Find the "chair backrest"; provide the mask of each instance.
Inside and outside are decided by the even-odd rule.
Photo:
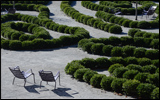
[[[149,11],[148,9],[147,15],[151,15],[154,14],[155,10],[150,9]]]
[[[55,81],[53,74],[51,71],[45,71],[41,70],[43,71],[39,71],[39,74],[42,80],[45,81]]]
[[[10,71],[12,72],[14,76],[21,79],[25,79],[24,75],[22,73],[19,68],[20,67],[14,68],[10,68],[9,66]]]

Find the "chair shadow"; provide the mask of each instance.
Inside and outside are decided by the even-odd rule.
[[[72,1],[71,6],[72,7],[76,5],[76,1]]]
[[[51,90],[56,94],[60,96],[70,97],[74,98],[75,97],[71,96],[79,93],[77,92],[76,91],[75,92],[70,94],[65,91],[67,91],[72,90],[73,91],[75,90],[70,89],[72,88],[68,88],[64,87],[65,88],[59,88]]]
[[[50,15],[48,16],[53,16],[56,15],[50,12]]]
[[[31,85],[29,86],[24,86],[24,87],[27,91],[31,93],[35,93],[40,94],[37,90],[36,92],[36,88],[40,88],[41,87],[38,85]],[[40,86],[42,87],[43,87],[45,86]]]

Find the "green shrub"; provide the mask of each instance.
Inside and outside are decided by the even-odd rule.
[[[155,20],[151,21],[149,21],[151,28],[158,28],[159,26],[159,22]]]
[[[137,70],[131,69],[133,70],[129,70],[127,71],[123,74],[123,78],[132,79],[136,76],[134,75],[136,75],[140,72]]]
[[[143,37],[143,35],[147,32],[143,31],[139,31],[135,33],[134,37]]]
[[[99,74],[95,71],[91,70],[87,70],[84,74],[83,76],[83,80],[88,83],[90,84],[90,80],[94,75],[95,74]]]
[[[118,17],[116,16],[111,16],[109,20],[110,23],[114,23],[114,20]]]
[[[151,74],[155,73],[156,69],[156,66],[152,65],[146,65],[142,67],[142,71],[145,72],[151,73]]]
[[[112,45],[106,45],[104,46],[103,46],[102,50],[103,54],[107,56],[111,56],[111,51],[113,47]]]
[[[94,69],[96,65],[97,65],[95,60],[92,58],[83,58],[80,62],[81,64],[87,68],[89,68]]]
[[[33,46],[32,41],[23,41],[22,44],[22,49],[27,50],[32,50],[33,48]]]
[[[159,39],[159,33],[151,33],[151,37],[149,38],[155,39]]]
[[[77,69],[74,74],[75,79],[80,80],[78,81],[83,81],[83,75],[86,74],[84,73],[90,69],[87,68],[83,68],[81,69]]]
[[[127,46],[123,46],[122,49],[122,53],[123,57],[126,57],[133,56],[134,52],[134,51],[136,48],[137,47],[133,46],[125,45]]]
[[[119,45],[121,41],[119,37],[115,36],[111,36],[107,39],[109,39],[109,42],[110,44],[116,46],[114,45]]]
[[[22,47],[22,43],[18,40],[10,40],[9,44],[9,48],[12,50],[21,50]]]
[[[147,58],[138,58],[138,60],[137,60],[139,65],[143,66],[148,65],[152,64],[151,63],[151,59]]]
[[[129,27],[132,28],[137,28],[138,21],[133,21],[129,23]]]
[[[140,83],[140,81],[136,80],[127,80],[127,81],[123,83],[122,87],[124,92],[128,95],[137,95],[137,90],[136,89],[137,87]]]
[[[113,16],[115,15],[107,13],[107,15],[106,15],[104,20],[108,22],[109,22],[109,19]]]
[[[73,62],[72,62],[66,65],[68,66],[65,67],[65,71],[68,75],[69,74],[73,76],[76,71],[76,70],[80,69],[85,68],[85,67],[76,61],[75,61]]]
[[[100,85],[102,78],[106,76],[107,75],[101,74],[94,74],[94,76],[90,79],[90,83],[93,87],[100,88],[101,88],[101,85]]]
[[[126,66],[126,67],[131,70],[139,70],[137,71],[142,72],[142,68],[141,70],[142,66],[136,64],[132,64],[132,63]]]
[[[94,43],[92,42],[87,42],[89,43],[85,43],[82,47],[82,50],[89,52],[87,53],[92,53],[91,48],[93,44],[94,46]]]
[[[141,74],[141,72],[139,73],[133,78],[141,82],[142,83],[146,83],[146,80],[149,74],[150,73],[146,73],[142,72]]]
[[[144,47],[145,45],[144,38],[142,37],[134,37],[133,40],[134,38],[134,43],[133,44],[138,47]]]
[[[9,49],[9,41],[11,40],[1,40],[1,48],[5,49]]]
[[[57,31],[59,26],[61,26],[59,24],[55,23],[53,27],[53,31]]]
[[[140,21],[139,23],[138,21],[137,27],[143,29],[147,29],[151,27],[149,26],[151,26],[149,22],[145,21]]]
[[[153,39],[150,44],[152,48],[153,47],[155,49],[159,49],[159,39]]]
[[[120,68],[116,68],[113,72],[112,75],[118,78],[122,78],[123,74],[127,71],[128,71],[128,68],[124,67],[118,67]]]
[[[97,44],[93,44],[91,47],[91,51],[93,54],[97,54],[101,55],[102,53],[102,49],[104,45],[103,43],[95,43]]]
[[[159,59],[159,50],[148,50],[145,52],[145,56],[150,59]]]
[[[114,64],[118,63],[124,65],[125,63],[123,58],[121,57],[112,57],[108,60],[110,60],[112,64]]]
[[[101,68],[108,69],[110,67],[111,63],[108,58],[102,57],[96,59],[97,67],[97,68]]]
[[[30,35],[22,34],[19,38],[20,41],[23,41],[28,40],[29,36]]]
[[[141,47],[137,48],[134,50],[134,56],[138,58],[146,57],[145,56],[146,49]]]
[[[143,35],[144,38],[150,38],[152,34],[153,33],[145,32]]]
[[[111,84],[112,89],[116,92],[123,92],[122,87],[123,83],[127,81],[127,79],[121,78],[114,78],[114,79]]]
[[[133,45],[133,41],[134,42],[132,37],[130,36],[124,36],[120,37],[121,44],[122,46],[127,45]]]
[[[144,47],[149,48],[151,48],[150,44],[153,39],[149,38],[145,38],[143,39],[144,43]]]
[[[159,87],[159,73],[154,73],[156,74],[149,74],[146,80],[147,82],[156,86]]]
[[[118,25],[114,25],[109,27],[109,32],[111,33],[118,34],[122,33],[122,28]]]
[[[151,94],[151,99],[159,99],[159,87],[157,87],[154,89],[153,90]]]
[[[136,90],[137,89],[138,96],[144,98],[150,98],[152,92],[156,87],[154,85],[147,83],[141,83],[137,86]]]
[[[114,77],[110,76],[104,76],[102,79],[100,84],[103,89],[109,91],[111,91],[112,90],[111,85],[111,84],[114,79]]]
[[[158,68],[159,66],[159,59],[154,59],[156,60],[152,60],[151,63],[152,64]]]
[[[46,41],[45,43],[44,39],[35,39],[33,40],[32,41],[32,42],[34,49],[44,49],[46,45]]]
[[[140,31],[142,30],[135,28],[131,28],[133,29],[129,29],[128,34],[129,36],[134,37],[135,33],[139,31]]]
[[[111,51],[111,56],[114,57],[122,56],[122,48],[118,46],[117,46],[113,47],[113,49]]]
[[[127,19],[122,22],[122,26],[127,27],[129,27],[130,22],[132,22],[132,20],[129,20]]]
[[[19,37],[22,35],[20,33],[16,32],[14,32],[11,36],[11,40],[19,40]]]
[[[118,17],[114,19],[114,23],[117,24],[118,24],[119,20],[123,19],[123,17]]]
[[[109,32],[109,29],[110,27],[116,25],[112,23],[109,23],[104,26],[104,31]]]
[[[123,65],[118,63],[111,65],[108,70],[110,73],[111,74],[112,74],[114,70],[120,67],[123,67]]]

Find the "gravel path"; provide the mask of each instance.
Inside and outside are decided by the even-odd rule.
[[[80,60],[86,57],[95,59],[103,56],[96,55],[92,55],[77,48],[77,44],[72,46],[60,48],[35,51],[14,51],[1,49],[1,98],[4,99],[59,99],[135,99],[132,97],[128,96],[126,97],[125,95],[121,96],[116,95],[112,92],[106,91],[100,89],[94,88],[90,85],[84,82],[80,82],[74,79],[72,79],[70,75],[66,75],[64,71],[65,66],[70,62],[74,60]],[[61,1],[52,1],[47,5],[51,12],[50,17],[54,22],[65,25],[72,26],[76,26],[83,27],[90,32],[90,35],[95,38],[106,37],[114,36],[114,34],[111,34],[103,31],[83,24],[75,21],[75,20],[70,17],[66,16],[61,10],[60,7]],[[14,83],[16,84],[12,85],[13,76],[11,72],[9,71],[8,67],[14,67],[16,66],[20,66],[21,70],[25,71],[29,69],[32,69],[35,74],[36,80],[36,84],[33,83],[33,80],[32,76],[27,79],[26,87],[23,87],[23,85],[24,81],[16,78]],[[46,82],[42,82],[42,88],[40,89],[39,87],[41,79],[39,76],[38,71],[42,69],[48,71],[52,71],[54,75],[59,71],[61,72],[61,85],[60,87],[58,83],[57,85],[57,89],[54,90],[54,83],[50,81],[49,85],[46,85]],[[95,11],[92,11],[81,6],[81,1],[76,1],[72,6],[85,14],[89,13],[93,16],[95,15]],[[26,14],[31,15],[38,16],[38,13],[34,11],[16,11],[22,14]],[[57,38],[62,35],[64,35],[64,34],[56,32],[50,30],[46,30],[49,31],[52,36]],[[130,28],[123,28],[122,26],[124,33],[123,35],[115,35],[119,37],[126,35],[129,29]],[[108,71],[103,71],[99,70],[98,72],[107,75],[109,75]],[[152,32],[156,31],[158,34],[159,30],[160,29],[154,30],[146,30]]]

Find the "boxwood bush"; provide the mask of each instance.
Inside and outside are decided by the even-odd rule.
[[[118,46],[117,46],[113,47],[113,49],[111,51],[111,56],[114,57],[122,56],[122,48]]]
[[[146,49],[141,47],[138,47],[140,48],[136,48],[134,51],[134,54],[133,55],[138,58],[146,57],[145,56]]]
[[[159,39],[153,39],[150,44],[152,48],[153,47],[155,49],[159,49]]]
[[[112,74],[114,70],[120,67],[125,67],[121,64],[117,63],[116,64],[112,64],[109,68],[108,70],[110,73],[111,74]]]
[[[135,33],[140,31],[142,30],[135,28],[131,28],[133,29],[129,29],[128,34],[129,36],[134,37]]]
[[[149,26],[151,26],[149,22],[145,21],[140,21],[139,23],[138,21],[137,27],[143,29],[147,29],[151,27]]]
[[[127,80],[127,81],[123,83],[122,87],[124,92],[128,95],[137,95],[137,90],[136,89],[137,87],[140,83],[140,81],[136,80]]]
[[[124,65],[125,65],[125,62],[123,58],[121,57],[112,57],[109,59],[112,64],[114,64],[118,63]]]
[[[122,33],[122,28],[118,25],[114,25],[110,27],[109,28],[109,32],[111,33],[118,34]]]
[[[146,80],[149,74],[150,73],[143,72],[138,73],[137,75],[135,75],[134,79],[135,79],[141,82],[142,83],[146,83],[147,81]]]
[[[139,70],[137,71],[142,72],[142,66],[135,64],[130,63],[130,65],[129,63],[126,67],[130,70]]]
[[[90,83],[93,87],[100,88],[101,88],[101,85],[100,85],[102,78],[106,76],[107,75],[101,74],[94,74],[94,76],[90,79]]]
[[[106,45],[104,46],[103,46],[102,50],[103,54],[107,56],[111,56],[111,51],[113,47],[112,45]]]
[[[109,76],[104,76],[102,79],[100,84],[103,89],[109,91],[111,91],[112,90],[111,85],[111,84],[115,77]]]
[[[157,87],[154,89],[153,90],[151,94],[151,99],[159,99],[159,87]]]
[[[91,70],[87,70],[84,74],[83,76],[83,80],[89,84],[90,84],[90,80],[94,75],[95,74],[99,74],[95,71]]]
[[[123,46],[122,49],[122,56],[125,57],[133,56],[134,52],[134,50],[137,48],[134,46],[125,45],[127,46]]]
[[[145,56],[150,59],[159,59],[159,50],[148,50],[145,52]]]
[[[123,78],[129,79],[133,79],[139,72],[138,70],[132,70],[134,69],[126,71],[123,75]]]
[[[18,50],[22,49],[22,43],[18,40],[10,40],[9,44],[9,48],[12,50]]]
[[[116,68],[113,72],[112,75],[118,78],[122,78],[123,74],[130,69],[126,68],[127,67],[118,67],[120,68]]]
[[[156,66],[152,65],[146,65],[142,67],[142,71],[145,72],[151,73],[151,74],[155,73],[156,69]]]
[[[156,86],[148,83],[141,83],[137,86],[136,90],[137,89],[138,96],[144,98],[150,98],[151,96],[152,91],[156,88]]]
[[[149,74],[146,80],[148,83],[153,84],[158,87],[159,87],[159,73],[154,73],[156,74]]]
[[[95,67],[102,69],[108,69],[110,67],[111,63],[109,59],[104,57],[99,57],[101,58],[98,58],[95,60],[97,64],[97,66]]]
[[[123,92],[122,87],[123,83],[127,81],[127,79],[121,78],[114,78],[114,79],[111,84],[112,89],[116,92]]]
[[[151,59],[147,58],[143,57],[145,58],[138,58],[137,60],[139,65],[143,66],[148,65],[149,65],[153,62],[151,62]]]
[[[83,81],[83,75],[84,75],[86,71],[91,70],[88,68],[84,68],[80,69],[77,69],[74,74],[75,79],[80,80],[78,81]]]
[[[92,58],[83,58],[80,62],[80,64],[86,67],[86,68],[95,69],[96,64],[97,65],[96,61]]]
[[[91,51],[93,54],[97,54],[101,55],[102,53],[102,49],[104,45],[103,43],[96,43],[91,46]]]

